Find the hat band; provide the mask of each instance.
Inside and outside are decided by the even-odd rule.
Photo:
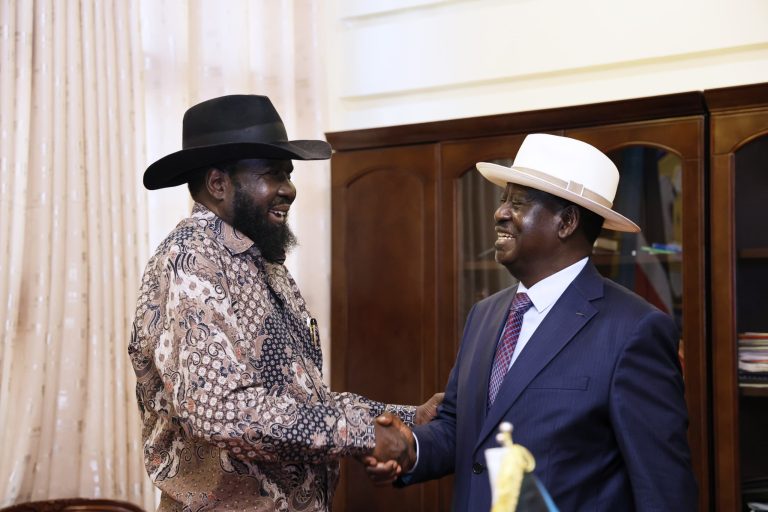
[[[573,181],[566,181],[543,172],[528,168],[515,166],[516,169],[522,170],[527,173],[552,185],[590,200],[609,209],[612,209],[612,202],[580,183]]]
[[[236,143],[255,143],[270,144],[287,142],[287,136],[283,125],[280,121],[272,123],[267,123],[241,128],[211,132],[196,135],[188,134],[184,134],[183,141],[183,149],[188,149],[197,147]]]

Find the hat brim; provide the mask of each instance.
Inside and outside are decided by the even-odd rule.
[[[625,232],[640,232],[639,226],[629,219],[611,209],[580,195],[558,186],[525,172],[525,168],[513,167],[507,167],[492,163],[481,162],[476,164],[478,170],[485,178],[501,188],[506,188],[507,183],[513,183],[543,191],[565,199],[585,208],[599,215],[605,219],[603,228]]]
[[[270,144],[264,143],[237,143],[221,144],[184,149],[168,155],[156,161],[147,168],[143,176],[143,184],[147,189],[152,190],[180,185],[188,181],[190,171],[213,164],[227,161],[251,158],[305,160],[319,160],[330,159],[332,152],[331,147],[327,142],[319,140],[297,140]]]

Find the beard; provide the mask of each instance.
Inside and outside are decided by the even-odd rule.
[[[239,183],[235,182],[235,187],[233,227],[252,240],[264,258],[271,263],[282,263],[290,250],[297,245],[297,239],[286,223],[279,224],[271,223],[268,219],[268,208],[263,208],[258,205],[244,192]],[[283,203],[279,201],[269,206],[275,206]]]

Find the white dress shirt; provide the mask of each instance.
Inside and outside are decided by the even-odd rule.
[[[517,293],[527,293],[532,303],[532,307],[524,314],[521,328],[516,346],[510,364],[512,366],[537,328],[552,308],[555,303],[583,269],[588,261],[586,257],[536,283],[529,289],[521,282],[518,287]]]

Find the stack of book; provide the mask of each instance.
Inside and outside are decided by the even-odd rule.
[[[741,386],[750,387],[768,387],[768,333],[749,332],[739,333],[738,339],[739,379]]]
[[[743,499],[746,503],[749,511],[768,511],[768,478],[754,478],[743,482],[742,487]]]

